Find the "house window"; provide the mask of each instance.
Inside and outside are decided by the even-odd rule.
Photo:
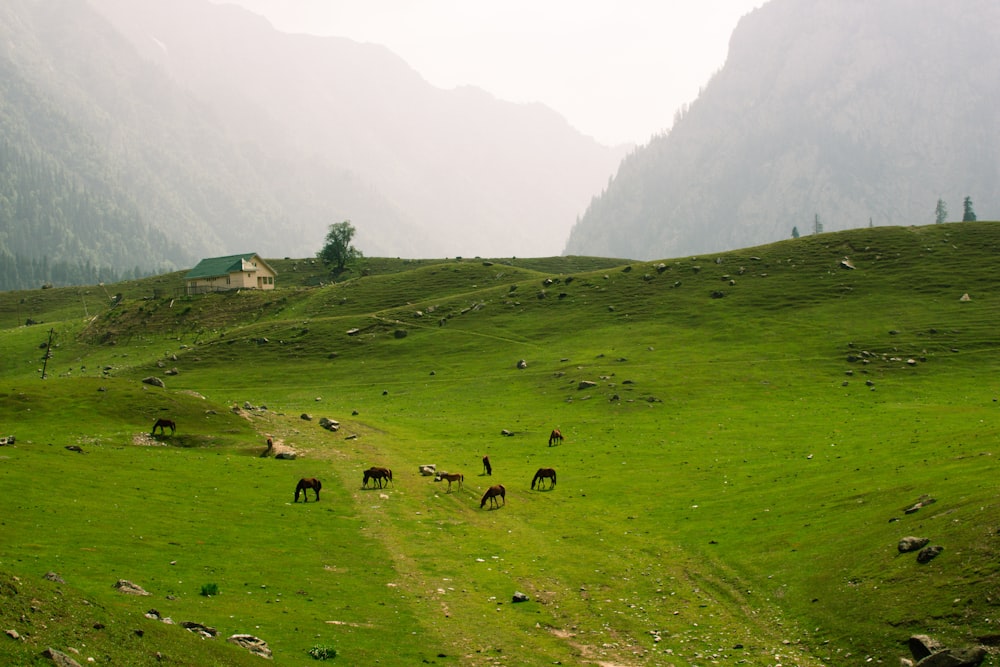
[[[228,275],[226,278],[226,284],[229,285],[230,283],[230,278]]]

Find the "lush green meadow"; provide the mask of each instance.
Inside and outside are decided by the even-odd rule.
[[[0,662],[45,664],[44,648],[74,649],[97,664],[256,664],[259,659],[224,642],[231,633],[249,633],[268,641],[278,665],[313,664],[310,648],[334,647],[338,664],[543,665],[813,665],[897,664],[910,634],[925,633],[955,647],[1000,634],[1000,520],[996,476],[1000,301],[995,273],[1000,224],[966,223],[824,234],[736,252],[642,263],[597,258],[376,260],[335,284],[310,260],[277,260],[278,290],[181,297],[182,273],[119,285],[0,293],[0,436],[17,436],[0,457],[0,620],[24,639],[0,641]],[[926,536],[944,552],[926,565],[896,550],[900,538]],[[219,628],[213,641],[142,615],[148,611]],[[395,481],[384,489],[361,488],[362,471],[373,464],[392,467]],[[296,480],[316,476],[324,482],[320,502],[292,503]],[[417,474],[428,463],[466,476],[461,490]],[[495,482],[506,485],[506,506],[480,509],[481,494]],[[531,490],[531,477],[539,466],[559,471],[555,489]],[[259,457],[268,436],[299,455],[292,461]],[[149,437],[151,423],[163,415],[178,422],[177,434]],[[125,578],[150,591],[150,597],[126,597],[112,586]],[[563,444],[546,446],[550,429],[562,429]],[[926,495],[936,501],[913,513],[903,512]],[[341,422],[337,433],[319,427],[322,416]],[[141,383],[148,375],[164,379],[165,389]],[[493,476],[482,475],[482,456],[492,459]],[[52,570],[67,583],[43,579]]]

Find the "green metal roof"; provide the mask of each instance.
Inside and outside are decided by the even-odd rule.
[[[239,272],[243,270],[243,262],[251,260],[256,257],[258,264],[266,267],[276,274],[272,267],[262,260],[256,252],[243,254],[204,259],[186,274],[185,280],[214,277],[228,275],[234,272]]]

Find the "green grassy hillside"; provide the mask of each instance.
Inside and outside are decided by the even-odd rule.
[[[16,435],[15,445],[0,447],[0,566],[10,604],[0,604],[0,620],[24,639],[0,642],[0,655],[30,664],[48,645],[105,663],[151,664],[166,657],[178,664],[255,664],[257,659],[223,641],[236,632],[267,640],[277,664],[313,664],[309,649],[332,646],[340,664],[842,665],[899,662],[910,634],[928,634],[952,647],[996,637],[998,509],[995,482],[999,351],[994,266],[1000,239],[996,222],[912,228],[879,228],[813,236],[732,253],[641,263],[597,259],[378,261],[334,284],[309,260],[278,260],[279,290],[185,297],[180,274],[104,287],[0,294],[0,435]],[[193,620],[219,629],[211,642],[142,615],[152,608],[176,621]],[[912,534],[944,549],[925,565],[896,545]],[[392,467],[395,480],[384,489],[362,488],[362,471],[373,464]],[[291,502],[300,476],[323,480],[320,502]],[[426,463],[466,476],[460,489],[418,475]],[[480,509],[484,489],[497,482],[506,486],[506,506]],[[531,490],[532,475],[541,466],[558,470],[556,487]],[[161,415],[177,420],[177,434],[151,437],[148,430]],[[133,599],[111,587],[119,579],[132,580],[152,595]],[[296,460],[260,457],[267,436]],[[95,631],[78,601],[111,623]],[[553,427],[565,434],[561,445],[546,445]],[[323,416],[340,422],[335,433],[318,425]],[[482,456],[492,459],[493,476],[482,475]],[[67,584],[42,579],[51,570]],[[141,382],[154,375],[165,388]]]

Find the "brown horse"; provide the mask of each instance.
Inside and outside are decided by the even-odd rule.
[[[452,482],[457,482],[459,490],[461,490],[464,482],[464,475],[460,473],[451,473],[443,472],[436,475],[435,481],[439,482],[443,480],[448,481],[448,492],[451,492]]]
[[[488,488],[481,500],[481,508],[483,508],[488,500],[490,500],[491,508],[500,506],[496,499],[498,495],[503,501],[504,506],[505,504],[505,487],[502,485],[495,485]]]
[[[563,440],[563,436],[559,429],[553,429],[549,437],[548,444],[550,447],[555,443],[561,444]]]
[[[322,487],[320,480],[313,478],[301,478],[298,483],[295,492],[295,497],[294,502],[298,502],[300,491],[305,502],[309,502],[306,491],[308,489],[313,489],[315,493],[315,499],[318,503],[319,498],[319,494]]]
[[[373,489],[374,487],[374,483],[378,483],[378,488],[383,488],[383,480],[385,481],[386,485],[393,480],[392,472],[390,469],[382,467],[376,467],[374,466],[364,471],[363,488],[366,488],[369,480],[373,480]]]
[[[551,468],[540,468],[535,474],[530,488],[534,489],[537,481],[539,490],[541,490],[543,486],[543,479],[550,479],[550,489],[554,487],[556,483],[556,471]]]
[[[151,436],[155,434],[156,429],[159,428],[161,432],[161,435],[165,435],[165,428],[170,428],[173,436],[176,430],[176,425],[173,420],[162,418],[156,419],[156,421],[151,432]]]
[[[484,470],[484,474],[492,476],[492,467],[488,455],[484,455],[482,459]]]

